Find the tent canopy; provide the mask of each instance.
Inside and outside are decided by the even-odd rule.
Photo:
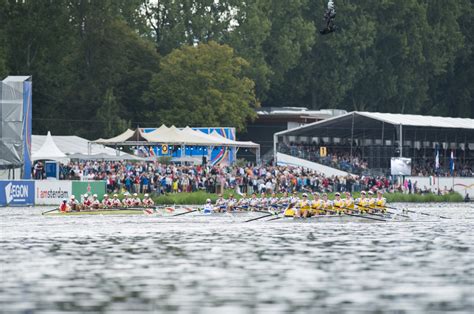
[[[58,147],[55,143],[51,135],[50,131],[48,131],[46,138],[43,144],[40,148],[40,149],[34,152],[33,151],[32,158],[34,160],[62,160],[68,157],[58,148]]]
[[[138,128],[134,131],[128,130],[118,136],[108,139],[99,139],[92,142],[94,143],[108,145],[150,145],[165,144],[174,145],[197,146],[230,147],[246,147],[258,149],[261,145],[251,142],[244,142],[234,141],[223,137],[216,133],[210,135],[193,129],[189,127],[182,129],[176,128],[175,126],[167,127],[164,124],[157,129],[146,134],[142,129]]]

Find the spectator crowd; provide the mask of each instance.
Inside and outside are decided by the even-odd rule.
[[[390,177],[352,176],[332,176],[328,177],[315,171],[298,167],[268,166],[204,166],[200,165],[192,166],[181,166],[156,162],[102,161],[87,161],[62,164],[60,168],[60,179],[75,180],[103,180],[107,182],[107,193],[121,192],[162,194],[169,193],[204,191],[211,193],[221,193],[225,189],[236,189],[242,193],[277,193],[297,191],[340,192],[348,191],[353,192],[382,189],[391,192],[397,191],[404,192],[421,192],[414,182],[399,184]]]

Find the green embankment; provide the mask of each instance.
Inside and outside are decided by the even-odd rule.
[[[171,205],[175,204],[180,205],[203,205],[209,197],[213,202],[218,198],[217,194],[211,194],[203,191],[187,193],[166,194],[159,196],[153,196],[153,199],[157,205]],[[457,193],[452,193],[445,195],[426,194],[422,195],[418,194],[389,193],[385,193],[384,196],[389,203],[400,202],[422,203],[431,202],[462,202],[464,197]],[[227,190],[224,194],[226,198],[233,193],[236,198],[240,198],[240,196],[231,190]],[[329,193],[329,199],[334,200],[334,193]],[[361,193],[354,193],[352,197],[358,198]],[[298,194],[301,196],[302,192]]]

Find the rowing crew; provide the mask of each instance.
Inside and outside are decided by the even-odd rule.
[[[67,199],[63,199],[62,203],[60,204],[59,209],[61,212],[76,211],[84,210],[105,209],[123,208],[136,207],[150,207],[154,205],[154,201],[150,198],[148,194],[145,194],[143,200],[138,197],[137,193],[133,193],[133,198],[129,193],[125,193],[123,201],[119,199],[117,194],[113,194],[113,198],[110,198],[108,194],[104,194],[102,201],[99,201],[97,194],[93,194],[90,198],[88,194],[82,195],[82,202],[77,200],[73,194],[68,201]]]
[[[344,198],[341,198],[341,193],[335,193],[335,200],[329,200],[327,194],[323,192],[322,197],[318,192],[313,193],[313,200],[309,200],[307,194],[303,192],[301,200],[295,191],[290,197],[286,191],[282,197],[277,197],[274,192],[269,198],[263,192],[259,198],[254,192],[249,199],[244,193],[238,201],[231,193],[228,199],[224,199],[221,193],[213,206],[211,199],[207,199],[203,209],[204,213],[219,212],[227,212],[239,210],[247,211],[262,210],[271,210],[284,209],[287,216],[308,217],[315,215],[324,215],[330,213],[341,213],[345,211],[355,211],[372,213],[378,211],[385,211],[386,200],[383,196],[382,191],[378,191],[376,198],[372,191],[366,192],[362,190],[360,198],[354,199],[350,192],[343,192]]]
[[[383,196],[383,191],[377,191],[377,196],[375,197],[373,191],[366,192],[362,190],[360,198],[354,199],[349,191],[342,194],[346,197],[342,198],[340,193],[335,193],[335,199],[332,201],[328,200],[326,192],[320,197],[319,193],[313,193],[314,198],[312,201],[308,200],[308,196],[305,192],[302,196],[302,199],[298,202],[296,206],[292,206],[285,210],[284,215],[287,216],[303,217],[305,218],[318,215],[337,214],[345,213],[350,214],[360,213],[362,214],[367,213],[386,212],[386,200]],[[366,197],[368,193],[370,197]]]

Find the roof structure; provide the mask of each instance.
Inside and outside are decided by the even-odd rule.
[[[182,129],[176,128],[175,126],[167,127],[164,124],[152,132],[146,133],[142,129],[133,130],[127,130],[123,133],[115,137],[108,139],[99,139],[92,142],[94,143],[108,145],[119,144],[127,145],[127,141],[129,145],[147,145],[166,144],[175,145],[198,146],[229,147],[240,147],[259,148],[261,145],[251,142],[242,142],[230,140],[219,135],[217,137],[212,135],[206,134],[202,132],[194,130],[189,127]]]
[[[32,153],[32,160],[62,160],[66,158],[66,154],[63,153],[58,147],[55,143],[51,135],[50,131],[48,131],[45,140],[40,148]]]
[[[89,140],[76,136],[52,136],[53,141],[61,152],[67,155],[78,154],[87,155],[90,153],[91,155],[104,154],[111,156],[117,156],[117,152],[119,152],[120,156],[130,155],[112,148],[101,145],[89,145]],[[32,150],[33,154],[39,150],[46,141],[47,135],[32,135]]]
[[[355,138],[359,137],[372,138],[384,138],[388,139],[400,132],[400,126],[403,130],[404,138],[411,137],[426,141],[437,141],[441,139],[448,141],[454,141],[462,135],[468,139],[468,135],[472,135],[471,139],[474,138],[474,119],[431,116],[369,112],[359,112],[355,111],[343,115],[309,124],[296,128],[276,133],[275,136],[310,136],[348,138]]]

